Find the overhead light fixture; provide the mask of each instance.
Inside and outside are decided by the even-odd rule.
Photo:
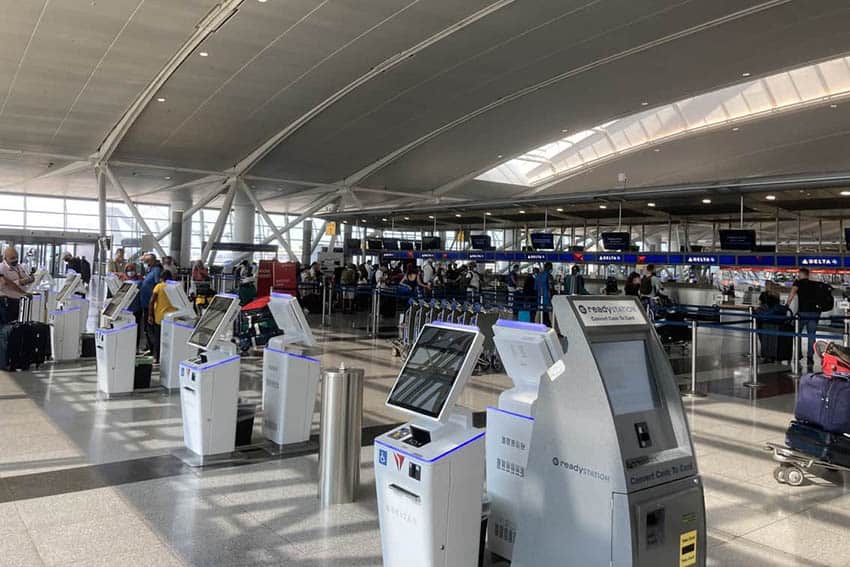
[[[652,202],[647,203],[647,206],[650,207],[655,207],[656,205],[656,203]]]
[[[746,78],[751,76],[751,73],[749,72],[743,72],[741,75],[741,76]]]
[[[707,198],[703,199],[702,198],[702,203],[705,204],[711,204],[712,202],[712,200]]]
[[[503,157],[503,155],[502,154],[498,154],[497,157],[497,159],[502,159]]]
[[[601,209],[607,209],[607,205],[603,204],[600,204],[599,207]]]
[[[492,216],[492,213],[490,212],[485,212],[485,215],[488,216]]]
[[[405,221],[409,221],[410,219],[410,217],[409,216],[405,216],[404,219]]]
[[[838,105],[834,103],[833,103],[828,106],[832,109],[834,109],[838,108]]]
[[[560,212],[564,212],[564,209],[560,207],[555,209],[557,210],[555,211]]]
[[[776,196],[774,195],[767,195],[765,198],[770,201],[774,201],[776,200]]]
[[[740,129],[739,127],[733,127],[732,130],[733,132],[737,132],[741,130]]]
[[[519,214],[526,214],[526,211],[524,210],[519,210]]]
[[[361,219],[361,222],[366,223],[367,221],[367,219]]]
[[[647,101],[643,101],[642,103],[641,101],[641,106],[645,106],[644,107],[649,105],[649,102]]]
[[[454,215],[456,216],[454,217],[460,218],[463,216],[459,213],[458,213]]]
[[[266,0],[256,0],[260,3],[265,3],[268,1]]]
[[[208,57],[209,55],[209,53],[205,51],[202,51],[198,54],[202,57]]]
[[[157,97],[156,101],[160,103],[162,103],[166,102],[167,99],[164,97]]]
[[[388,220],[389,219],[385,218],[380,219],[383,221],[381,222],[388,222]]]
[[[561,132],[563,133],[567,133],[568,131],[568,129],[562,129]]]
[[[171,180],[172,178],[172,176],[165,176],[164,179],[167,180]]]
[[[428,218],[432,220],[435,218],[433,215],[429,215]]]
[[[841,196],[850,196],[850,191],[846,190],[842,191],[840,193]]]

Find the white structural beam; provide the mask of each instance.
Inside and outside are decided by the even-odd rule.
[[[54,169],[50,169],[44,173],[38,175],[21,181],[0,186],[0,190],[12,188],[17,188],[28,183],[58,177],[72,175],[87,169],[92,169],[93,165],[88,161],[75,161],[64,166]]]
[[[513,92],[446,123],[397,149],[349,176],[343,181],[344,185],[355,185],[414,150],[439,136],[502,106],[571,78],[661,46],[750,16],[791,2],[791,0],[768,0],[761,3],[673,33],[590,62]]]
[[[102,169],[106,174],[112,185],[121,195],[125,203],[128,207],[145,234],[153,238],[154,240],[153,244],[158,254],[162,257],[166,256],[167,254],[158,241],[144,218],[140,213],[136,205],[131,199],[123,186],[111,170],[108,165],[101,165]]]
[[[109,160],[133,125],[157,93],[177,70],[206,39],[226,22],[238,9],[244,0],[224,0],[214,7],[200,23],[196,26],[195,31],[139,95],[118,122],[107,135],[100,147],[92,157],[98,162],[105,162]]]
[[[225,180],[227,176],[223,175],[208,175],[200,178],[177,184],[167,185],[133,194],[134,198],[151,195],[156,193],[174,191],[209,184]]]
[[[221,209],[206,244],[203,248],[201,258],[204,263],[212,263],[210,257],[213,245],[220,240],[227,219],[230,213],[235,195],[237,190],[237,184],[236,179],[230,178],[227,183],[228,190]]]
[[[343,87],[299,117],[267,140],[241,160],[229,173],[239,177],[251,169],[279,145],[302,127],[331,106],[358,88],[384,73],[403,63],[420,52],[447,38],[493,13],[515,2],[515,0],[499,0],[472,14],[409,48],[395,54],[373,67],[369,71]]]
[[[204,207],[228,189],[228,185],[226,180],[222,180],[221,184],[214,187],[203,197],[194,203],[192,207],[183,213],[185,219],[191,218],[196,212]],[[161,240],[171,233],[172,227],[170,225],[156,236],[157,241]]]
[[[291,261],[297,262],[298,259],[292,250],[289,241],[277,228],[270,216],[249,187],[241,177],[237,182],[241,190],[251,202],[264,221],[272,231],[286,251]]]

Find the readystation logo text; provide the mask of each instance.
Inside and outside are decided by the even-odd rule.
[[[580,476],[605,482],[610,482],[610,477],[608,474],[600,472],[585,466],[565,461],[556,456],[554,456],[552,460],[553,465],[564,469]]]

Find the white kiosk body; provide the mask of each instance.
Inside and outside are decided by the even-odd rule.
[[[140,291],[138,286],[131,282],[124,282],[103,309],[100,323],[95,334],[98,391],[108,396],[131,393],[134,388],[135,360],[138,328],[133,315],[124,311]]]
[[[231,341],[233,321],[240,309],[238,297],[231,294],[217,294],[205,311],[188,341],[190,345],[200,350],[202,354],[180,363],[180,393],[183,423],[184,441],[187,449],[196,455],[207,456],[234,452],[235,444],[240,366],[240,357]]]
[[[676,379],[664,350],[639,301],[633,297],[554,296],[553,311],[569,346],[564,357],[550,368],[540,384],[524,493],[520,502],[519,527],[512,564],[518,567],[538,567],[562,565],[617,567],[704,566],[706,553],[705,517],[703,493],[691,439]]]
[[[56,306],[49,314],[49,323],[51,327],[51,343],[53,360],[58,361],[76,360],[80,358],[81,350],[80,336],[85,324],[84,319],[88,314],[88,303],[80,298],[74,298],[73,294],[81,284],[81,278],[79,274],[72,273],[66,277],[62,288],[56,295]],[[82,306],[86,306],[85,313]]]
[[[278,326],[285,334],[270,339],[264,351],[263,374],[263,433],[266,438],[278,445],[306,442],[310,437],[320,373],[320,360],[306,355],[297,345],[310,348],[318,346],[296,297],[287,294],[272,292],[270,296],[269,308]]]
[[[471,410],[454,406],[455,402],[472,374],[483,346],[483,336],[476,327],[435,322],[424,326],[405,363],[388,397],[387,406],[415,416],[412,421],[375,439],[374,463],[384,567],[456,567],[477,565],[480,546],[482,497],[484,477],[484,431],[473,427]]]
[[[165,290],[170,303],[177,310],[166,314],[161,325],[160,365],[160,385],[167,390],[174,390],[180,388],[179,370],[181,362],[190,358],[196,353],[196,348],[188,344],[189,339],[193,332],[198,319],[193,306],[183,287],[182,282],[167,280]]]
[[[486,466],[487,490],[491,503],[488,527],[488,549],[502,558],[511,560],[517,531],[518,504],[521,498],[526,475],[529,450],[534,422],[533,406],[537,399],[540,379],[551,365],[563,357],[563,349],[554,330],[544,325],[500,319],[493,327],[495,344],[507,374],[513,380],[514,387],[500,394],[498,407],[487,407]]]

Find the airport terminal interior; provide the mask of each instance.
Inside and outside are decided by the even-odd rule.
[[[653,567],[850,567],[850,59],[850,2],[833,0],[21,0],[0,6],[0,567],[118,566]]]

